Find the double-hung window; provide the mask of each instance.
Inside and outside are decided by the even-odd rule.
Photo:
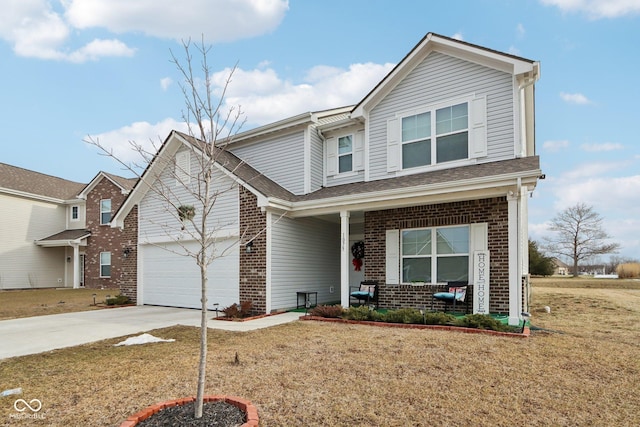
[[[111,253],[109,252],[101,252],[100,255],[100,277],[107,278],[111,276]]]
[[[403,117],[401,121],[402,169],[407,169],[422,166],[427,166],[450,161],[465,159],[469,158],[469,107],[466,101],[458,104],[435,109]]]
[[[111,199],[102,199],[100,202],[100,224],[103,225],[109,224],[109,223],[111,219]]]
[[[401,261],[402,283],[421,282],[432,283],[454,281],[467,281],[469,276],[469,226],[457,226],[453,227],[445,227],[401,230]]]
[[[353,171],[353,135],[349,135],[338,138],[338,173],[342,173],[349,172]]]
[[[79,219],[79,206],[72,206],[71,209],[71,220],[76,221]]]

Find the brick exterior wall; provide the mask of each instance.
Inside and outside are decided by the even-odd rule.
[[[240,281],[239,286],[240,302],[247,301],[252,301],[254,314],[262,314],[266,312],[266,216],[257,205],[257,197],[243,187],[239,187],[240,209],[240,227],[241,239],[240,243],[239,272]],[[245,243],[252,239],[253,243],[251,254],[245,251]]]
[[[135,206],[126,217],[124,223],[124,228],[121,234],[121,239],[122,251],[126,248],[131,249],[127,257],[123,257],[120,272],[116,279],[121,294],[129,297],[133,302],[137,302],[137,262],[138,214],[138,206]]]
[[[379,297],[379,307],[384,308],[417,307],[415,308],[431,307],[432,301],[431,295],[432,289],[426,286],[390,285],[385,284],[386,270],[386,230],[395,229],[464,225],[479,223],[488,223],[488,248],[490,252],[490,312],[495,313],[509,313],[508,261],[509,257],[508,246],[508,206],[506,197],[492,198],[385,210],[365,212],[365,280],[377,280],[380,284]],[[441,302],[436,302],[435,308],[442,309]]]
[[[125,247],[130,247],[135,251],[138,239],[132,236],[137,235],[137,211],[135,231],[130,229],[125,232],[117,228],[112,228],[108,225],[100,225],[100,201],[104,199],[111,199],[112,216],[122,204],[126,197],[119,186],[112,183],[109,179],[103,178],[87,196],[86,207],[86,221],[87,229],[91,232],[85,252],[84,284],[86,288],[99,289],[119,289],[119,283],[122,279],[123,267],[123,252]],[[111,252],[111,277],[100,277],[100,252]],[[127,257],[126,261],[127,267],[131,261]]]

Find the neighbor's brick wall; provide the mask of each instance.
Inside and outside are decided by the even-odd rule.
[[[122,259],[121,271],[117,277],[118,286],[121,294],[129,297],[133,302],[137,302],[137,259],[138,213],[138,206],[136,205],[130,212],[125,219],[124,224],[124,228],[121,234],[121,245],[123,252],[125,248],[130,248],[131,250],[127,257]]]
[[[88,244],[85,250],[85,287],[96,289],[106,288],[118,289],[118,280],[122,267],[122,255],[123,251],[122,238],[122,230],[105,225],[100,225],[100,199],[111,199],[112,217],[127,197],[122,193],[120,188],[104,177],[87,196],[86,207],[86,219],[87,229],[91,231],[91,235],[88,240]],[[111,278],[100,278],[100,252],[107,252],[111,252]]]
[[[261,314],[266,312],[266,216],[257,205],[257,197],[243,187],[239,187],[240,207],[240,231],[241,235],[240,248],[240,264],[239,271],[240,281],[239,285],[240,301],[252,301],[254,314]],[[253,238],[252,253],[247,253],[244,244]]]
[[[395,229],[464,225],[476,223],[488,223],[488,248],[490,252],[490,312],[495,313],[509,313],[508,278],[508,207],[506,197],[493,198],[375,211],[365,213],[365,279],[380,282],[379,303],[380,307],[387,308],[412,307],[431,307],[431,290],[426,287],[401,285],[385,285],[385,250],[386,230]]]

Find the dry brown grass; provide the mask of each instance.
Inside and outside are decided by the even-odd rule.
[[[620,289],[612,293],[598,289],[534,287],[533,324],[565,333],[535,332],[529,340],[429,330],[409,330],[303,321],[246,334],[211,330],[208,372],[208,393],[224,393],[248,398],[258,407],[262,426],[502,426],[525,425],[565,426],[640,426],[640,370],[638,333],[640,329],[640,290]],[[41,399],[45,420],[28,420],[31,424],[60,426],[79,425],[112,426],[151,403],[195,394],[198,345],[197,328],[176,327],[153,331],[155,336],[175,338],[177,342],[127,347],[112,347],[118,340],[110,340],[84,346],[0,361],[0,381],[3,388],[24,387],[23,399]],[[15,425],[26,422],[9,419],[15,396],[0,398],[0,424]],[[551,313],[537,311],[546,304],[552,307]],[[237,351],[241,364],[232,364]]]
[[[619,277],[624,278],[640,278],[640,263],[635,263],[626,263],[618,265],[616,271]]]
[[[93,299],[92,294],[96,293],[96,303],[104,302],[106,295],[110,295],[114,296],[119,292],[115,290],[69,289],[30,289],[28,290],[4,290],[0,291],[0,320],[72,312],[92,310],[102,308],[101,306],[93,306]]]

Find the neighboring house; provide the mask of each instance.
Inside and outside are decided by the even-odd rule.
[[[556,275],[568,275],[569,273],[569,266],[558,258],[552,258],[552,261],[554,266],[554,270],[553,274]]]
[[[111,228],[109,224],[111,215],[122,203],[136,181],[101,172],[87,185],[0,163],[0,239],[2,243],[0,261],[0,289],[60,287],[117,288],[128,284],[132,275],[127,273],[128,264],[135,261],[135,249],[137,245],[137,230],[133,222],[125,232]],[[129,248],[132,260],[121,261],[124,248]],[[135,218],[135,209],[129,216]],[[131,286],[135,287],[135,269],[133,282]]]
[[[542,173],[534,148],[534,84],[539,77],[539,63],[429,32],[371,92],[355,106],[300,115],[233,136],[217,155],[216,188],[236,188],[219,199],[214,220],[226,225],[216,240],[221,249],[240,241],[240,246],[215,262],[210,271],[209,304],[223,306],[250,299],[258,311],[269,312],[296,307],[299,291],[318,292],[318,302],[349,304],[349,289],[363,279],[378,281],[380,307],[430,307],[433,284],[461,280],[474,285],[474,312],[508,313],[510,323],[515,325],[528,305],[529,286],[528,259],[527,200]],[[193,259],[177,256],[182,246],[194,247],[187,235],[167,231],[179,225],[176,215],[149,188],[170,190],[175,205],[192,203],[187,195],[176,190],[182,185],[172,172],[196,170],[202,142],[175,131],[169,135],[150,166],[114,218],[112,226],[126,228],[125,217],[137,206],[139,215],[137,303],[187,307],[200,307],[200,275]],[[360,272],[352,268],[351,244],[364,241],[365,254]]]

